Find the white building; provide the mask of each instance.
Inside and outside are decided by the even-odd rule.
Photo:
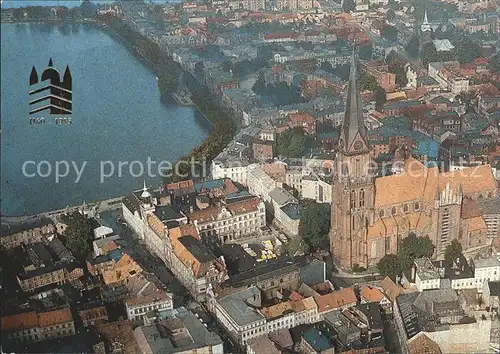
[[[152,311],[161,310],[173,309],[173,299],[163,290],[156,285],[160,285],[160,281],[153,275],[140,273],[128,279],[125,285],[132,297],[124,301],[127,317],[131,322],[143,322],[147,314]]]
[[[475,260],[472,261],[474,270],[475,285],[476,285],[478,291],[481,292],[484,286],[484,283],[491,281],[500,281],[500,261],[495,257],[491,257],[491,258]]]
[[[214,206],[201,210],[189,214],[189,219],[196,227],[199,233],[203,237],[218,237],[221,243],[232,242],[249,236],[250,234],[259,232],[261,227],[266,225],[265,205],[258,197],[253,198],[218,206]]]
[[[434,266],[430,259],[426,257],[415,259],[412,269],[412,275],[418,291],[421,291],[431,289],[439,289],[441,286],[441,276],[438,268]]]
[[[271,202],[274,215],[274,219],[280,227],[282,227],[285,232],[291,236],[298,235],[298,231],[302,209],[297,200],[288,192],[282,188],[280,187],[274,189],[268,194]]]
[[[255,166],[247,171],[247,185],[250,193],[254,195],[259,196],[265,202],[269,202],[269,192],[277,186],[277,182],[275,181],[266,173],[258,166]]]
[[[212,178],[214,179],[229,178],[234,181],[247,186],[247,171],[249,167],[248,163],[238,160],[233,161],[233,163],[225,161],[226,162],[216,161],[212,161],[211,170]]]
[[[144,239],[145,235],[145,230],[147,227],[147,215],[152,214],[155,209],[156,199],[151,195],[144,182],[144,186],[142,190],[136,191],[122,200],[122,213],[126,222],[139,237],[140,239]]]
[[[215,307],[215,314],[218,320],[237,343],[243,345],[252,338],[260,337],[285,328],[292,328],[298,325],[314,323],[320,320],[317,304],[312,297],[297,301],[289,301],[268,307],[262,307],[261,292],[257,287],[253,286],[216,300]]]
[[[332,192],[331,185],[324,180],[324,179],[311,175],[302,178],[302,198],[315,200],[318,203],[331,203],[331,198]]]

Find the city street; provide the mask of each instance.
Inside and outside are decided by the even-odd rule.
[[[151,254],[143,244],[134,236],[134,232],[128,227],[118,222],[117,218],[122,216],[120,211],[106,211],[100,213],[101,219],[118,234],[127,244],[126,252],[129,253],[132,258],[137,261],[144,270],[155,275],[166,287],[168,292],[174,293],[174,307],[187,306],[191,300],[187,290],[173,275],[166,267],[163,261]]]
[[[162,283],[166,285],[167,291],[173,293],[174,299],[174,308],[181,307],[185,307],[197,315],[210,331],[217,333],[224,342],[224,353],[237,353],[228,336],[211,315],[199,304],[192,299],[187,290],[174,276],[160,259],[152,255],[143,244],[139,242],[134,233],[130,228],[118,222],[117,219],[122,216],[121,211],[106,211],[99,214],[101,218],[99,221],[104,223],[113,229],[115,233],[120,235],[127,244],[127,251],[135,261],[136,260],[145,271],[155,274]]]

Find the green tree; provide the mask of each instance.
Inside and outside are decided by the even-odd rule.
[[[386,93],[384,89],[383,89],[379,86],[377,86],[375,90],[375,104],[376,110],[380,112],[382,110],[383,106],[386,102]]]
[[[301,216],[299,227],[299,233],[311,251],[322,249],[327,249],[329,244],[328,237],[330,226],[330,204],[322,204],[311,202],[305,208]]]
[[[397,255],[393,254],[387,254],[378,262],[377,266],[379,273],[383,276],[388,276],[395,281],[397,276],[401,273],[401,269],[399,259]]]
[[[455,239],[446,247],[444,256],[446,261],[451,262],[463,256],[463,252],[461,243],[456,239]]]
[[[255,93],[259,94],[263,94],[266,88],[266,84],[264,74],[263,72],[260,72],[258,76],[258,78],[252,87],[252,89]]]
[[[431,62],[436,62],[440,61],[440,57],[433,43],[429,42],[424,44],[421,52],[420,55],[423,64],[427,69],[428,64]]]
[[[405,48],[408,54],[413,58],[418,58],[419,54],[420,42],[419,36],[415,35],[414,34],[408,43]]]
[[[404,69],[404,64],[401,62],[395,62],[389,66],[389,72],[390,72],[396,75],[396,84],[400,87],[404,87],[406,86],[408,82],[405,70]]]
[[[76,258],[80,260],[84,260],[90,252],[93,239],[93,231],[95,226],[95,222],[78,212],[75,212],[64,217],[63,221],[68,225],[62,236],[62,240],[67,248],[71,251]]]
[[[414,233],[410,233],[409,235],[400,242],[398,253],[400,264],[402,270],[408,270],[412,265],[415,259],[423,257],[431,257],[434,251],[435,247],[431,241],[428,236],[422,237],[417,237]]]
[[[396,42],[398,37],[398,32],[396,27],[392,26],[385,26],[382,30],[382,37],[391,42]]]
[[[375,77],[374,76],[362,71],[359,75],[358,81],[360,87],[360,91],[371,91],[373,92],[377,90],[378,84]]]
[[[283,248],[284,253],[290,256],[300,255],[305,253],[308,249],[308,246],[300,236],[296,236],[296,237],[291,238],[288,243],[284,245],[284,250]]]
[[[500,72],[500,52],[499,52],[489,59],[488,65],[488,69],[491,71],[496,72]]]
[[[481,57],[481,49],[478,43],[474,41],[469,38],[464,36],[456,43],[454,51],[456,56],[456,60],[457,60],[461,63],[470,63],[475,59]]]
[[[168,96],[177,90],[178,84],[178,77],[173,76],[173,75],[168,72],[164,72],[163,74],[158,77],[158,86],[162,97],[166,97]]]

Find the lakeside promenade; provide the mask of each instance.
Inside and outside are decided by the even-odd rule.
[[[75,212],[81,209],[84,205],[79,205],[75,206],[68,206],[62,209],[39,213],[39,214],[26,215],[14,216],[1,216],[1,224],[21,224],[28,221],[40,218],[47,217],[53,219],[62,214]],[[85,204],[88,209],[95,208],[99,212],[111,210],[116,210],[121,208],[121,201],[125,197],[121,196],[98,201]]]

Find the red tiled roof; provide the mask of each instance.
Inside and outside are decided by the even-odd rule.
[[[353,289],[351,288],[345,288],[345,289],[333,292],[325,295],[319,296],[315,296],[314,298],[318,306],[318,312],[323,312],[341,308],[343,306],[352,304],[353,306],[357,301],[357,299]]]

